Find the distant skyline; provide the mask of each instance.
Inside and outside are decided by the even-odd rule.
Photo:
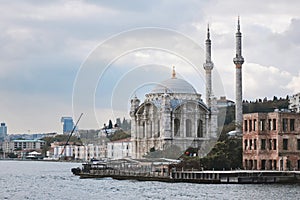
[[[295,0],[285,1],[246,1],[230,0],[226,1],[216,0],[199,1],[195,0],[187,1],[172,0],[160,1],[68,1],[60,0],[37,2],[32,0],[18,1],[3,0],[0,4],[0,43],[0,90],[1,94],[0,115],[0,122],[5,122],[8,127],[8,133],[16,133],[63,132],[60,120],[62,116],[73,116],[74,121],[78,120],[77,112],[86,112],[83,110],[76,110],[74,117],[73,108],[77,106],[83,109],[85,105],[73,105],[73,97],[74,85],[81,66],[85,63],[94,50],[110,38],[127,31],[147,27],[155,27],[174,31],[186,36],[203,48],[206,37],[207,24],[210,24],[212,47],[212,59],[215,65],[213,73],[217,73],[221,77],[215,77],[213,85],[220,81],[225,89],[215,92],[216,96],[225,96],[229,99],[234,100],[234,81],[235,67],[232,60],[235,55],[235,38],[237,15],[241,17],[241,31],[243,35],[243,56],[245,60],[243,67],[243,93],[244,99],[251,100],[267,97],[272,100],[273,96],[284,97],[300,92],[300,69],[298,65],[300,61],[299,53],[300,45],[300,2]],[[179,77],[183,77],[193,85],[205,100],[205,90],[202,79],[196,80],[193,71],[179,56],[164,52],[144,49],[134,51],[120,57],[111,63],[104,79],[100,79],[94,95],[95,106],[94,111],[97,116],[98,124],[89,124],[88,119],[84,114],[78,128],[99,128],[110,119],[129,117],[126,109],[129,99],[118,98],[125,80],[129,86],[133,78],[141,82],[144,77],[139,75],[144,74],[155,83],[159,80],[171,76],[171,68],[174,64]],[[150,91],[154,84],[146,86],[140,92],[136,90],[126,91],[131,96],[135,94],[142,99],[144,91]],[[115,48],[125,48],[131,43],[116,43]],[[107,104],[112,104],[115,109],[114,114],[110,112],[111,107]],[[114,97],[110,96],[109,90],[115,90]],[[167,43],[167,39],[162,39],[161,44]],[[160,39],[160,34],[152,36]],[[199,70],[204,69],[201,63]],[[204,55],[198,54],[203,60]],[[137,66],[142,66],[139,72]],[[106,97],[109,101],[105,102]]]

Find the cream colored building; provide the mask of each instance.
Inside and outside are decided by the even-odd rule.
[[[87,145],[79,145],[81,146],[75,145],[66,145],[65,149],[64,150],[64,146],[60,145],[61,146],[54,146],[53,149],[53,158],[59,158],[62,154],[62,156],[71,158],[77,160],[89,161],[92,159],[102,159],[107,157],[107,149],[106,145],[99,145],[89,144]]]
[[[107,144],[107,158],[114,160],[119,159],[128,158],[132,157],[132,143],[129,137],[125,139],[109,142]]]
[[[216,100],[210,100],[210,109],[203,101],[200,95],[191,84],[184,80],[176,77],[175,69],[173,69],[172,77],[158,84],[150,93],[145,95],[146,97],[143,103],[136,97],[131,100],[131,111],[130,109],[131,122],[132,158],[141,158],[149,153],[150,151],[165,150],[173,145],[179,148],[183,151],[189,147],[200,148],[203,142],[217,137],[217,115]]]

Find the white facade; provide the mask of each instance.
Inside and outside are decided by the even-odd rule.
[[[68,145],[66,146],[64,152],[63,150],[64,146],[55,146],[53,149],[53,157],[55,158],[59,158],[61,154],[66,157],[71,157],[76,160],[90,161],[92,158],[95,159],[99,159],[106,158],[107,156],[106,149],[106,145],[99,145],[89,144],[87,145],[83,145],[79,146],[75,145]]]
[[[295,94],[289,97],[289,109],[295,112],[300,113],[300,93],[296,93],[298,94]]]
[[[132,156],[132,143],[129,138],[126,139],[118,140],[117,141],[109,142],[107,144],[107,157],[112,160],[119,159],[127,158]]]
[[[83,160],[88,161],[92,159],[92,158],[96,159],[100,159],[105,158],[107,157],[106,153],[107,155],[106,145],[99,145],[90,144],[82,146],[77,146],[75,149],[74,154],[75,152],[75,159],[78,160]]]
[[[75,146],[73,145],[66,145],[65,149],[64,150],[64,146],[55,146],[53,149],[53,157],[55,158],[59,158],[61,155],[65,157],[73,157],[74,155],[74,150]]]
[[[135,98],[131,100],[131,111],[130,109],[131,122],[132,158],[141,158],[146,155],[151,151],[162,151],[173,145],[179,148],[183,151],[191,146],[199,149],[203,143],[211,138],[217,138],[217,117],[216,100],[212,97],[210,109],[202,100],[201,96],[187,81],[177,78],[174,69],[173,70],[172,78],[162,82],[155,87],[149,94],[146,94],[146,98],[142,104],[140,104],[140,100],[135,97]]]

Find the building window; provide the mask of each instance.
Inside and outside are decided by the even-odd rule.
[[[257,141],[258,140],[254,139],[254,150],[258,149],[257,148]]]
[[[246,150],[248,146],[248,140],[246,138],[244,141],[244,149]]]
[[[251,133],[252,129],[252,120],[249,120],[249,130]]]
[[[275,139],[273,139],[273,150],[276,150],[277,148],[277,140]]]
[[[283,139],[283,150],[288,150],[288,139]]]
[[[272,123],[273,126],[273,130],[276,130],[276,119],[273,119],[273,125]]]
[[[276,170],[277,168],[277,160],[273,160],[273,169]]]
[[[282,125],[283,131],[287,131],[288,129],[288,119],[287,118],[283,118],[282,123]]]
[[[295,119],[290,119],[290,131],[295,131]]]
[[[174,136],[178,137],[179,135],[180,137],[180,120],[176,118],[174,121]]]
[[[158,133],[158,137],[160,137],[160,120],[157,121]]]
[[[143,130],[141,131],[143,131],[143,135],[142,138],[145,138],[145,122],[143,122],[142,125]]]
[[[265,150],[266,148],[266,139],[261,139],[261,150]]]
[[[256,131],[256,119],[254,119],[253,122],[253,131]]]
[[[245,159],[245,169],[248,169],[248,161],[249,160]]]
[[[260,122],[260,131],[264,131],[265,129],[265,119],[261,119]]]
[[[272,120],[270,118],[268,121],[268,130],[272,130]]]
[[[300,150],[300,139],[297,139],[297,150]]]
[[[248,130],[248,121],[246,120],[244,120],[244,131],[247,132]]]
[[[197,133],[197,137],[203,137],[203,121],[199,119],[198,122]]]
[[[272,150],[272,139],[269,139],[269,150]]]
[[[266,169],[266,160],[261,160],[261,169],[264,170]]]
[[[149,124],[150,130],[148,134],[149,138],[153,137],[152,136],[152,130],[153,132],[152,127],[152,121],[149,121]]]
[[[186,122],[186,137],[192,137],[192,124],[190,119],[187,119]]]
[[[269,160],[268,162],[269,162],[268,166],[269,164],[268,169],[270,169],[271,171],[272,167],[273,160]]]

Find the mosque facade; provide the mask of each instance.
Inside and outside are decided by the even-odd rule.
[[[152,152],[165,150],[172,146],[178,147],[181,151],[185,151],[188,147],[198,148],[199,155],[210,141],[215,141],[218,136],[218,116],[217,99],[213,96],[212,77],[212,72],[214,65],[211,59],[211,44],[209,26],[207,32],[205,61],[203,67],[205,71],[206,89],[206,102],[203,102],[201,96],[190,83],[185,80],[176,77],[176,73],[174,67],[171,78],[160,83],[149,93],[145,95],[145,99],[143,103],[135,96],[131,101],[130,115],[131,117],[131,131],[132,153],[132,158],[142,158]],[[236,38],[236,56],[233,60],[236,67],[236,82],[235,86],[236,94],[236,132],[241,134],[243,125],[242,106],[242,66],[244,62],[242,55],[242,35],[240,31],[240,22],[238,18]]]
[[[190,83],[185,80],[176,77],[175,67],[173,69],[171,78],[164,81],[159,84],[149,93],[145,95],[146,99],[142,102],[135,96],[131,101],[130,115],[131,117],[131,131],[132,153],[132,157],[138,159],[143,157],[154,151],[163,151],[170,147],[176,147],[183,151],[190,147],[196,148],[200,149],[206,142],[217,138],[217,115],[218,115],[216,98],[213,97],[211,78],[213,66],[211,59],[211,44],[209,30],[208,28],[206,44],[206,60],[203,66],[206,73],[206,102],[203,102],[201,96]]]

